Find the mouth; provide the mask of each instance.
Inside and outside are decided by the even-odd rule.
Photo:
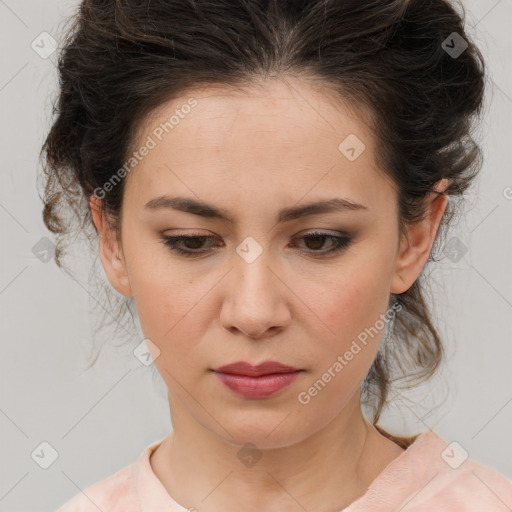
[[[245,362],[238,362],[223,366],[212,370],[218,379],[234,393],[245,398],[249,398],[254,399],[274,396],[287,387],[296,379],[303,370],[296,368],[274,361],[267,361],[255,366]]]
[[[253,365],[244,361],[239,361],[237,362],[222,366],[213,370],[215,372],[226,374],[237,375],[252,377],[258,377],[267,375],[291,373],[301,371],[300,369],[274,361],[265,361],[257,365]]]

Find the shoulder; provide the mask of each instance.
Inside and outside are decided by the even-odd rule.
[[[463,466],[454,471],[446,470],[435,473],[416,496],[414,502],[415,508],[411,509],[417,512],[424,512],[431,511],[434,504],[445,507],[443,510],[466,512],[480,511],[485,510],[495,512],[510,512],[512,508],[512,482],[502,474],[490,467],[469,458]]]
[[[367,493],[343,512],[367,512],[371,510],[382,510],[381,506],[383,502],[390,506],[385,510],[400,510],[405,509],[409,512],[431,512],[435,510],[446,512],[512,512],[512,482],[503,474],[489,466],[469,457],[469,453],[457,441],[449,442],[430,429],[420,434],[404,440],[405,451],[387,466],[371,485]]]
[[[423,475],[421,486],[417,489],[417,493],[411,501],[411,510],[418,512],[430,511],[433,505],[442,506],[445,511],[465,511],[469,512],[486,510],[494,512],[510,512],[512,508],[512,482],[506,476],[490,466],[471,458],[461,445],[455,442],[449,443],[439,436],[425,436],[423,446],[426,450],[417,450],[414,465]]]
[[[134,475],[134,463],[126,466],[104,479],[90,485],[75,495],[61,506],[56,512],[98,512],[98,510],[105,512],[139,512]]]

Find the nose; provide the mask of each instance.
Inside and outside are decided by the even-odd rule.
[[[252,339],[260,339],[275,335],[280,332],[289,324],[291,316],[289,306],[290,293],[284,283],[284,279],[276,271],[269,267],[268,262],[262,253],[253,263],[248,263],[241,258],[234,262],[235,268],[228,276],[220,317],[221,325],[227,330],[235,334],[239,332]]]
[[[246,332],[240,327],[237,328],[244,333],[247,337],[254,338],[259,338],[261,335],[261,333],[256,335],[252,335]]]

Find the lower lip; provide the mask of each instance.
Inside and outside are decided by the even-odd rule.
[[[300,371],[296,372],[273,374],[256,377],[241,375],[237,375],[215,372],[216,376],[229,388],[238,395],[248,398],[263,398],[275,395],[280,391],[291,384],[299,375]]]

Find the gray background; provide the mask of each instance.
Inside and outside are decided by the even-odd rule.
[[[161,381],[152,381],[150,372],[127,350],[108,345],[93,370],[85,370],[91,346],[93,322],[88,311],[94,300],[87,289],[87,275],[93,259],[77,260],[75,280],[57,268],[53,260],[43,263],[31,250],[47,233],[41,218],[42,205],[36,188],[38,153],[51,121],[51,102],[56,90],[55,54],[43,59],[30,45],[45,31],[58,38],[65,18],[75,10],[78,1],[48,0],[0,0],[0,29],[1,53],[0,82],[1,129],[0,216],[1,235],[0,298],[2,353],[0,360],[0,511],[52,511],[88,485],[107,476],[135,460],[145,446],[164,437],[171,428],[165,391]],[[477,27],[470,30],[488,60],[493,86],[488,93],[487,117],[480,130],[486,160],[482,173],[468,200],[463,219],[452,234],[469,250],[461,259],[445,257],[441,263],[428,265],[434,288],[433,300],[448,353],[447,363],[427,388],[398,396],[396,404],[385,416],[382,424],[396,433],[417,433],[432,427],[448,441],[457,441],[474,459],[492,466],[512,479],[512,445],[510,438],[512,419],[512,176],[510,160],[512,117],[512,0],[473,0],[465,2],[470,20]],[[53,445],[59,456],[48,469],[42,469],[30,455],[45,441]]]

